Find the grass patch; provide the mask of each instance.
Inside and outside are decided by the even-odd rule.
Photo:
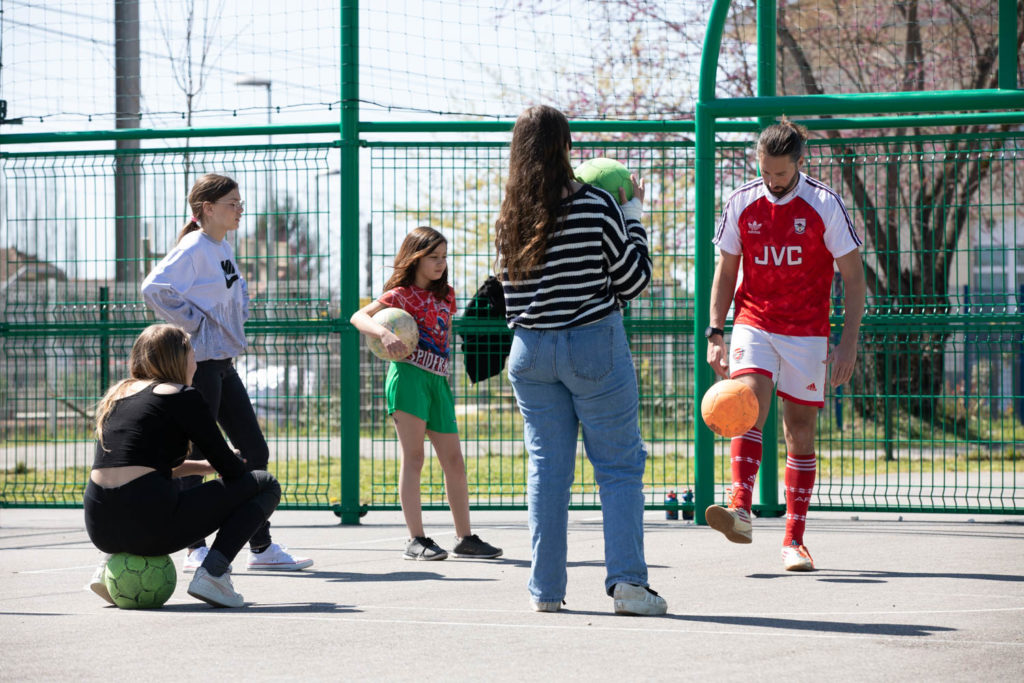
[[[819,456],[817,482],[852,480],[867,477],[876,478],[896,474],[931,474],[1024,473],[1024,452],[1011,448],[986,451],[976,448],[951,457],[885,459],[884,453],[875,457]],[[0,505],[79,505],[90,468],[33,469],[18,461],[13,467],[0,471]],[[282,506],[328,507],[341,498],[341,458],[312,457],[273,462],[269,470],[282,481],[285,493]],[[513,455],[490,454],[468,459],[467,466],[471,504],[485,506],[491,504],[526,504],[527,457],[520,451]],[[376,506],[398,506],[399,458],[361,458],[359,477],[360,503]],[[670,454],[648,458],[644,479],[645,492],[658,494],[670,490],[681,491],[694,486],[695,463],[693,457]],[[442,471],[436,459],[432,457],[424,466],[421,481],[422,500],[427,505],[446,504]],[[577,457],[575,482],[572,487],[573,502],[597,503],[599,499],[591,464],[582,455]],[[719,453],[714,459],[716,489],[729,483],[727,455]],[[785,467],[785,449],[776,456],[780,481]]]

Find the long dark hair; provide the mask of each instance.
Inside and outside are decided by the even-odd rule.
[[[384,292],[400,286],[409,286],[415,283],[416,271],[420,260],[429,254],[441,244],[447,244],[446,238],[438,231],[428,226],[420,226],[411,231],[404,239],[394,260],[393,272],[384,287]],[[447,267],[440,278],[429,283],[427,289],[440,300],[444,300],[449,295],[448,274]]]
[[[183,237],[196,230],[201,229],[195,218],[201,217],[204,203],[217,201],[229,193],[238,188],[238,183],[230,177],[211,173],[202,176],[197,179],[188,196],[188,202],[192,212],[192,216],[179,233],[176,242],[180,242]]]
[[[543,262],[548,238],[565,210],[562,203],[564,193],[570,190],[574,175],[568,156],[571,140],[568,120],[562,112],[544,104],[527,108],[515,122],[510,149],[509,174],[495,232],[495,242],[500,268],[507,271],[510,282],[521,281],[531,276]]]

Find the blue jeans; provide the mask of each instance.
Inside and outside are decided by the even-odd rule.
[[[615,584],[623,582],[647,586],[647,571],[643,546],[643,477],[646,453],[638,428],[638,385],[621,315],[614,312],[596,323],[560,330],[535,330],[516,328],[510,353],[508,374],[525,422],[525,442],[529,457],[527,489],[532,550],[531,574],[528,587],[535,602],[555,602],[564,599],[567,581],[567,530],[570,489],[573,482],[579,429],[581,424],[586,454],[594,468],[602,505],[607,589],[610,594]]]

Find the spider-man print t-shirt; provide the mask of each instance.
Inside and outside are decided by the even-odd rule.
[[[378,301],[388,307],[400,308],[411,314],[416,321],[419,329],[419,340],[417,349],[407,358],[402,361],[414,365],[434,374],[448,376],[450,361],[449,341],[452,318],[456,312],[455,291],[450,286],[445,300],[439,300],[432,292],[414,285],[397,287],[387,291],[379,297]]]

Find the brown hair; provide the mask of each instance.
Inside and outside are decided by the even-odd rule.
[[[548,239],[565,209],[562,204],[563,194],[570,189],[574,174],[566,151],[572,147],[568,120],[562,112],[549,106],[539,105],[527,109],[518,118],[514,127],[510,148],[509,175],[495,231],[495,241],[499,267],[507,272],[509,281],[516,282],[527,278],[542,264]]]
[[[105,420],[113,408],[114,403],[125,396],[131,383],[138,380],[175,383],[184,385],[188,383],[188,354],[191,348],[189,335],[180,327],[167,324],[154,324],[144,329],[135,340],[129,356],[129,377],[114,384],[105,394],[98,404],[96,412],[96,434],[101,446],[103,445],[103,427]]]
[[[771,125],[763,130],[758,139],[757,148],[758,155],[775,157],[782,156],[788,156],[793,162],[797,162],[805,154],[808,132],[806,128],[783,117],[779,123]]]
[[[416,271],[420,260],[431,253],[441,244],[447,244],[446,238],[438,231],[428,226],[420,226],[411,231],[404,239],[394,260],[393,273],[384,287],[384,292],[400,286],[409,286],[415,283]],[[444,300],[449,295],[448,274],[447,267],[443,275],[436,280],[429,283],[427,289],[440,300]]]
[[[201,227],[195,219],[201,217],[204,203],[217,201],[229,193],[238,188],[238,183],[231,178],[226,176],[211,173],[202,176],[197,179],[190,192],[187,199],[192,212],[192,216],[179,233],[176,242],[180,242],[183,237]]]

